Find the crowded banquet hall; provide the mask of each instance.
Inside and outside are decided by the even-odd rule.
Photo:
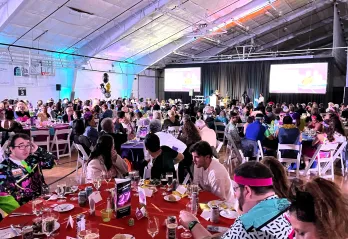
[[[348,239],[348,94],[347,61],[348,4],[345,0],[46,0],[0,0],[0,238],[103,239],[211,239]]]

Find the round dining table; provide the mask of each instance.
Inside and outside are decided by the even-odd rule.
[[[110,192],[105,189],[114,187],[115,183],[111,182],[107,185],[104,181],[100,189],[102,200],[96,204],[96,208],[95,215],[90,215],[88,205],[80,207],[77,201],[72,201],[71,197],[76,197],[78,193],[67,195],[66,202],[59,203],[56,201],[45,201],[46,206],[51,206],[55,204],[63,204],[68,203],[74,205],[74,208],[68,212],[60,213],[58,221],[60,224],[56,238],[66,239],[68,237],[76,238],[76,216],[80,214],[84,214],[86,219],[94,228],[99,228],[100,239],[108,239],[117,234],[129,234],[138,239],[144,239],[151,238],[147,231],[147,217],[136,220],[135,212],[139,205],[139,197],[132,195],[131,201],[131,215],[123,218],[116,219],[114,215],[112,219],[108,222],[103,222],[100,211],[106,208],[106,200]],[[157,187],[158,191],[151,196],[146,198],[147,204],[146,208],[148,216],[156,216],[159,220],[159,233],[155,238],[161,239],[166,238],[166,227],[164,223],[167,216],[174,216],[178,217],[181,210],[185,210],[186,205],[189,201],[187,196],[176,202],[169,202],[164,200],[163,190]],[[37,216],[31,215],[24,216],[12,217],[7,216],[0,223],[0,228],[6,227],[12,224],[16,225],[20,224],[31,225],[33,220]],[[220,216],[218,224],[206,220],[199,216],[202,212],[200,208],[196,216],[204,227],[211,225],[226,227],[230,227],[234,223],[234,219],[228,219]],[[207,203],[213,200],[219,200],[216,196],[209,192],[201,191],[199,194],[199,203]],[[32,210],[32,205],[30,201],[17,209],[12,213],[30,213]],[[67,222],[70,215],[74,220],[74,228],[67,227]],[[134,225],[129,227],[128,223],[130,218],[134,218]],[[177,238],[180,239],[180,234],[185,230],[181,229],[177,229]],[[83,189],[87,186],[91,186],[91,184],[80,185],[78,189]]]

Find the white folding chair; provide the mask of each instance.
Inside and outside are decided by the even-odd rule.
[[[51,143],[51,152],[57,152],[57,156],[58,160],[60,157],[69,156],[71,159],[71,155],[70,140],[71,130],[69,129],[56,129],[55,132],[53,139]],[[60,149],[59,146],[61,145],[65,145],[64,149]],[[56,150],[53,150],[54,146],[56,147]],[[68,150],[67,154],[66,152],[65,154],[67,148]],[[61,155],[60,151],[63,151]],[[63,138],[61,139],[58,138]]]
[[[261,157],[261,161],[264,156],[263,151],[263,150],[260,140],[257,141],[258,146],[258,150],[257,159],[256,159],[259,163],[260,159]]]
[[[337,148],[338,147],[338,143],[326,143],[328,144],[324,144],[318,145],[318,147],[314,154],[305,170],[305,175],[307,175],[308,171],[315,171],[318,173],[319,177],[328,178],[332,178],[330,179],[334,180],[334,166],[333,161],[334,163],[334,157],[333,159],[334,152]],[[324,169],[328,163],[331,167],[331,174],[329,175],[322,175],[322,168],[321,163],[325,163]],[[316,168],[312,169],[310,169],[311,166],[316,158],[318,163]],[[320,155],[321,151],[323,153],[329,153],[329,157],[324,157]]]
[[[219,153],[223,145],[223,142],[219,141],[217,141],[217,143],[216,152]]]
[[[227,170],[229,173],[230,177],[232,177],[233,172],[232,159],[233,156],[237,157],[238,160],[242,163],[243,163],[249,159],[245,158],[241,150],[238,150],[238,149],[235,144],[234,141],[230,141],[231,145],[228,144],[227,147],[227,151],[226,149],[227,156],[224,162],[224,165]],[[229,153],[227,152],[229,149]],[[237,155],[234,155],[235,154]]]
[[[82,145],[78,144],[75,144],[77,150],[79,151],[78,154],[76,168],[76,173],[78,177],[78,172],[79,164],[80,162],[82,169],[82,174],[81,172],[80,182],[81,180],[81,179],[86,172],[86,168],[89,157],[85,151]],[[81,152],[82,156],[80,154]]]
[[[218,140],[222,139],[223,143],[225,140],[225,127],[226,127],[224,123],[220,122],[218,122],[214,121],[215,130],[216,134]],[[223,135],[222,138],[218,136],[222,134]],[[220,129],[223,128],[222,130],[218,130],[219,127]]]
[[[301,145],[289,144],[278,144],[278,152],[277,150],[278,160],[282,163],[286,163],[288,168],[288,164],[295,163],[296,163],[296,177],[299,178],[299,170],[301,154],[302,147]],[[281,156],[281,150],[291,150],[298,151],[297,156],[296,158],[285,158]]]
[[[7,147],[8,147],[9,141],[10,140],[6,140],[2,147],[0,149],[0,163],[4,160],[6,155],[5,155]]]
[[[341,163],[342,176],[344,176],[344,168],[345,170],[343,159],[343,151],[346,147],[347,145],[347,141],[344,141],[339,147],[333,156],[333,160],[334,160],[333,164],[334,166],[338,159],[339,161],[340,159]],[[329,170],[330,166],[330,164],[327,164],[324,168],[321,173],[324,175],[326,174],[327,170]]]
[[[30,131],[30,133],[32,140],[36,145],[41,146],[46,146],[47,151],[49,151],[50,147],[50,135],[49,130],[37,130],[33,131]],[[38,137],[36,136],[46,136],[46,139],[44,140],[38,140]]]

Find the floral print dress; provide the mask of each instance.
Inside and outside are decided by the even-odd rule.
[[[41,195],[42,190],[42,186],[46,185],[43,174],[42,173],[42,169],[50,169],[54,166],[56,157],[44,149],[39,147],[36,152],[30,155],[21,166],[15,163],[7,156],[5,158],[0,164],[0,193],[10,195],[12,195],[17,202],[22,205],[35,198]]]

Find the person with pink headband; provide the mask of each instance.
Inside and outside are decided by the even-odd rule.
[[[234,188],[239,205],[239,208],[242,213],[236,220],[229,230],[221,235],[220,239],[249,239],[258,238],[281,239],[288,239],[292,232],[292,228],[290,223],[284,214],[290,206],[290,202],[286,199],[281,199],[276,196],[273,187],[272,172],[268,167],[258,162],[248,162],[241,165],[235,169],[235,173],[234,180],[236,184]],[[180,211],[180,224],[191,230],[194,239],[203,238],[211,238],[212,236],[199,222],[197,218],[188,212]]]

